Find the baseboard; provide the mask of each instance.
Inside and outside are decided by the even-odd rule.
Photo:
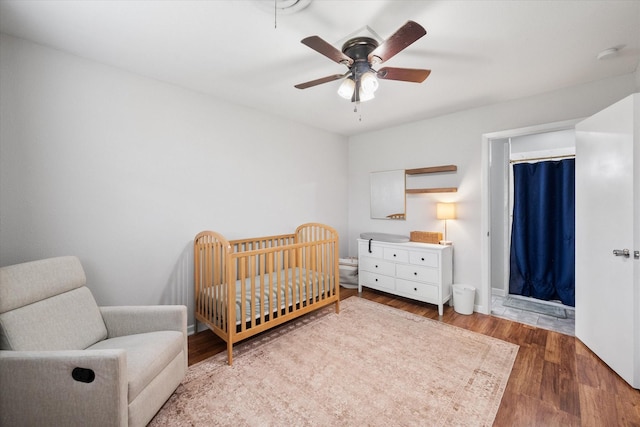
[[[496,288],[492,288],[492,295],[498,296],[505,297],[507,296],[507,292],[503,289]]]
[[[490,314],[487,306],[485,305],[474,305],[474,312],[475,312],[483,314]]]

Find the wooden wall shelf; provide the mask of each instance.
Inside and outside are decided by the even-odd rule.
[[[405,170],[406,175],[416,175],[438,173],[457,172],[457,165],[444,165],[442,166],[438,166],[421,168],[409,169]],[[406,189],[406,194],[440,193],[451,192],[457,192],[457,187],[442,187],[440,188],[428,188],[410,189]]]
[[[445,165],[444,166],[440,166],[420,168],[410,169],[405,170],[406,175],[428,174],[431,173],[454,172],[458,171],[457,170],[457,165]]]
[[[445,187],[441,188],[432,188],[410,189],[406,189],[406,193],[409,194],[435,193],[457,192],[457,188],[455,187]]]

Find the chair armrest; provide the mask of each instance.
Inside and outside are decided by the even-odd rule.
[[[108,338],[150,332],[170,330],[183,332],[186,340],[187,334],[187,320],[186,307],[177,305],[161,305],[157,306],[117,306],[99,307],[108,332]]]
[[[122,350],[65,350],[63,351],[0,351],[0,382],[2,389],[0,396],[0,425],[65,425],[69,426],[84,425],[127,425],[128,417],[128,384],[126,372],[126,353]],[[75,368],[83,368],[95,374],[95,378],[90,382],[83,382],[74,379],[72,373]],[[84,381],[92,379],[90,374],[84,376]]]

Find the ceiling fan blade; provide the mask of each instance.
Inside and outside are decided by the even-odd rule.
[[[377,77],[381,79],[404,81],[411,82],[420,83],[424,81],[430,74],[432,70],[418,69],[401,68],[389,67],[385,67],[377,71]]]
[[[300,89],[304,89],[333,81],[343,78],[346,75],[342,74],[337,74],[329,76],[299,84],[295,85],[296,88]]]
[[[419,24],[413,21],[408,21],[392,35],[369,54],[368,59],[370,63],[377,62],[385,62],[426,34],[426,30]]]
[[[345,65],[350,66],[354,61],[342,52],[324,40],[317,36],[309,36],[300,41],[302,43],[323,55],[334,61],[338,63],[345,63]]]

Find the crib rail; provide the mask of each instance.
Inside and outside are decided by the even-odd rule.
[[[339,311],[339,279],[338,260],[339,256],[338,235],[334,229],[323,224],[312,223],[302,225],[292,234],[228,241],[218,233],[207,231],[197,234],[194,243],[194,254],[196,305],[196,319],[206,324],[218,335],[228,342],[229,364],[232,359],[232,344],[274,326],[326,305],[334,303]]]

